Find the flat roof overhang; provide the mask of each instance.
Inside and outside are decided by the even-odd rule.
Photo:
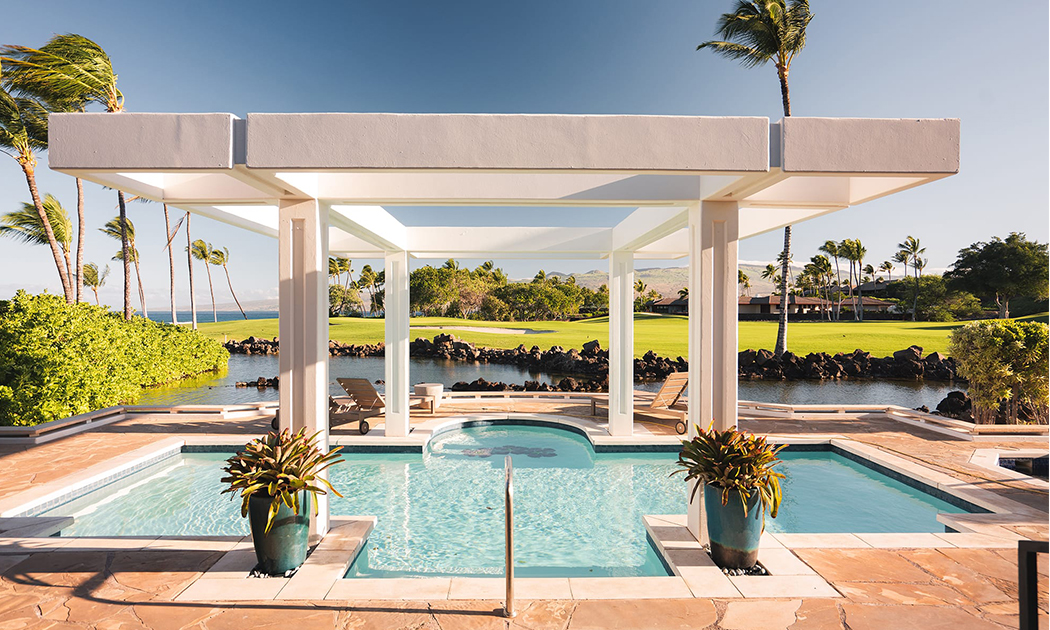
[[[639,258],[674,259],[688,254],[685,209],[706,199],[739,203],[741,239],[954,175],[959,169],[959,121],[955,119],[848,119],[791,117],[771,124],[766,118],[726,117],[461,114],[250,114],[243,120],[229,114],[114,114],[78,113],[51,115],[49,165],[52,169],[270,236],[277,235],[277,207],[280,199],[315,198],[329,211],[331,252],[378,258],[388,251],[407,251],[419,258],[476,257],[603,258],[611,251],[631,251]],[[570,227],[443,226],[438,213],[434,226],[403,226],[383,206],[527,206],[633,208],[616,226]]]

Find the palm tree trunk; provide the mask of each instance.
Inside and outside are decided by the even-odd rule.
[[[72,271],[72,262],[70,256],[70,252],[63,246],[62,248],[65,265],[66,272],[68,278],[73,278]]]
[[[237,305],[241,312],[244,319],[248,319],[235,294],[232,285],[232,280],[231,282],[227,266],[224,263],[223,267],[224,271],[225,271],[231,293]]]
[[[123,312],[125,320],[130,320],[132,316],[131,302],[130,266],[131,264],[126,221],[126,207],[123,192],[117,190],[121,233],[121,238],[123,273],[123,287],[124,299]]]
[[[210,272],[210,262],[205,261],[209,284],[210,293],[211,297],[211,302],[213,313],[213,322],[217,323],[217,314],[213,288],[212,279]]]
[[[96,299],[96,305],[100,305],[100,303],[97,290],[95,287],[92,287],[92,290]]]
[[[190,214],[188,211],[185,218],[186,226],[187,250],[188,270],[189,286],[191,313],[192,329],[197,330],[197,315],[194,291],[193,266],[192,248],[190,229]]]
[[[784,228],[784,244],[781,274],[781,290],[780,313],[776,345],[774,353],[779,358],[787,349],[788,301],[787,287],[790,252],[791,226],[789,225]]]
[[[835,258],[836,274],[836,293],[841,293],[841,275],[838,256],[836,254]],[[837,296],[835,300],[834,313],[834,317],[835,321],[839,321],[840,317],[841,303],[841,296]]]
[[[780,81],[782,96],[782,102],[784,114],[787,117],[791,116],[791,110],[789,89],[788,82],[788,68],[778,67],[778,77]]]
[[[83,262],[84,254],[83,250],[86,231],[86,226],[84,212],[84,204],[83,183],[80,178],[76,178],[77,196],[78,233],[76,249],[76,277],[75,298],[76,302],[80,302],[82,298],[83,282]]]
[[[61,250],[39,196],[33,164],[19,160],[26,179],[34,205],[40,218],[49,242],[67,303],[73,303],[74,295],[66,267],[63,263],[63,258]]]
[[[919,270],[917,264],[914,268],[915,272],[915,288],[913,298],[912,319],[910,320],[914,322],[917,321],[917,301],[919,289]]]
[[[170,229],[169,213],[167,204],[163,204],[166,233],[166,239],[169,258],[170,299],[170,306],[172,322],[173,325],[178,325],[176,310],[175,295],[174,262],[174,258],[173,249],[171,245],[172,235]]]
[[[143,317],[148,318],[148,311],[144,299],[144,294],[140,272],[139,253],[134,247],[132,251],[133,251],[136,280],[137,282],[141,308]]]

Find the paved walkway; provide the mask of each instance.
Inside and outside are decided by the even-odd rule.
[[[5,554],[0,547],[0,630],[55,628],[241,630],[248,628],[383,628],[570,628],[849,629],[853,630],[1017,628],[1016,551],[1009,549],[798,549],[795,554],[844,595],[837,599],[719,600],[715,599],[543,601],[519,603],[519,616],[509,621],[498,616],[499,601],[404,601],[192,603],[172,601],[223,554],[209,551],[59,551]],[[221,420],[141,416],[36,447],[0,446],[0,466],[6,482],[0,488],[0,499],[167,437],[192,434],[248,435],[265,431],[269,419]],[[835,433],[882,448],[1046,512],[1047,495],[968,463],[975,448],[1046,448],[1046,441],[1008,442],[965,442],[876,416],[845,420],[743,420],[744,429],[779,434]],[[513,410],[586,416],[589,408],[514,401]],[[1047,563],[1040,556],[1041,627],[1047,627]],[[1046,539],[1047,522],[1011,527],[1024,536]],[[445,406],[441,416],[480,410],[477,405]],[[508,411],[508,404],[487,400],[485,410]],[[647,425],[653,432],[670,433],[668,426]]]

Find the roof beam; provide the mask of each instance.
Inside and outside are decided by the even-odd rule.
[[[407,228],[381,206],[352,206],[332,205],[330,209],[329,216],[330,224],[386,252],[404,251],[408,249]]]
[[[678,231],[687,226],[687,216],[685,208],[642,207],[634,211],[613,228],[612,243],[612,251],[635,251]]]

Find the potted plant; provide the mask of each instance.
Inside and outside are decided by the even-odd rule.
[[[689,498],[694,499],[702,483],[707,486],[702,507],[705,511],[712,558],[722,568],[749,569],[757,563],[760,538],[764,528],[766,511],[775,519],[782,498],[779,480],[784,476],[773,468],[781,461],[776,456],[784,446],[774,447],[764,438],[730,429],[705,431],[696,426],[697,436],[689,440],[684,440],[677,464],[680,468],[673,473],[684,473],[687,481],[695,481]]]
[[[311,513],[316,514],[317,495],[329,492],[342,496],[320,473],[340,460],[336,455],[341,446],[323,454],[316,444],[317,433],[308,437],[303,428],[294,434],[286,429],[249,442],[244,449],[229,459],[223,470],[228,475],[220,480],[229,486],[221,493],[241,493],[241,517],[248,516],[260,573],[282,575],[297,568],[305,561],[309,543],[309,525]]]

